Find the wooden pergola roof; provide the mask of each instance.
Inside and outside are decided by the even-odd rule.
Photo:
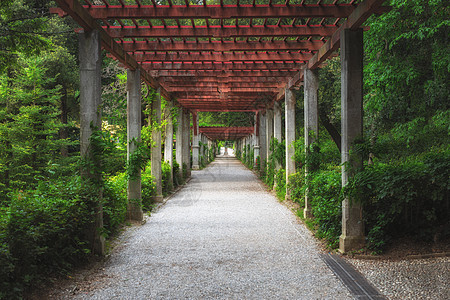
[[[211,140],[237,140],[247,136],[254,132],[254,127],[199,127],[199,132],[205,135]]]
[[[69,14],[85,31],[99,30],[103,48],[129,69],[141,69],[141,76],[146,83],[155,88],[161,86],[164,97],[176,100],[182,107],[195,111],[258,111],[272,106],[274,102],[283,98],[285,89],[300,85],[303,79],[303,68],[317,68],[338,49],[341,29],[357,29],[371,14],[384,12],[389,8],[381,6],[384,0],[220,0],[200,0],[192,2],[188,0],[56,0],[59,7],[51,10],[63,16]]]

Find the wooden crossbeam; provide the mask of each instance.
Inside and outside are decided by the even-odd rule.
[[[277,70],[277,71],[268,69],[260,70],[251,70],[253,69],[245,70],[181,70],[152,70],[148,71],[151,76],[157,78],[175,77],[180,78],[184,77],[189,78],[195,77],[196,78],[205,78],[203,77],[212,78],[249,77],[287,77],[295,75],[297,71],[285,70]]]
[[[279,70],[291,70],[293,71],[301,69],[302,65],[301,63],[143,63],[142,65],[143,69],[148,70]]]
[[[158,52],[173,51],[216,51],[220,52],[227,51],[287,51],[304,50],[315,51],[321,48],[325,42],[320,40],[300,40],[298,41],[235,41],[210,41],[212,42],[202,41],[197,42],[191,41],[182,42],[184,41],[163,41],[159,42],[153,41],[122,41],[121,45],[125,51],[131,52],[140,51],[154,51]]]
[[[89,14],[83,6],[76,0],[56,0],[57,5],[74,19],[85,31],[98,30],[101,38],[102,47],[112,54],[124,65],[132,70],[140,69],[143,80],[149,85],[154,88],[158,88],[159,86],[158,82],[153,78],[135,61],[133,57],[123,50],[121,46],[112,39],[108,34]],[[162,89],[162,93],[166,98],[170,98],[166,90]]]
[[[266,52],[268,53],[247,54],[237,53],[239,54],[227,53],[219,54],[221,53],[205,54],[172,53],[158,54],[152,54],[134,53],[134,57],[137,62],[148,62],[157,61],[161,62],[168,61],[180,62],[208,61],[222,62],[235,61],[301,61],[307,61],[313,56],[312,53],[286,53]]]
[[[335,25],[313,25],[309,26],[303,25],[294,26],[290,25],[280,26],[267,26],[241,26],[237,27],[233,26],[209,26],[195,26],[197,27],[187,26],[180,27],[174,26],[138,26],[116,26],[104,27],[105,31],[113,38],[165,38],[169,37],[176,38],[192,37],[215,38],[246,37],[265,37],[269,36],[276,37],[294,36],[295,37],[304,36],[308,37],[313,36],[330,36],[339,28]]]
[[[345,18],[356,8],[352,5],[348,4],[339,4],[329,5],[324,4],[320,5],[262,5],[254,6],[250,5],[242,6],[231,5],[223,6],[210,6],[190,5],[189,7],[183,6],[166,6],[160,5],[156,7],[145,5],[139,7],[135,6],[108,6],[96,5],[86,8],[93,18],[100,19],[174,19],[213,19],[268,18],[300,18],[305,17],[316,18]]]

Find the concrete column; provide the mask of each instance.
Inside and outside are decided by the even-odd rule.
[[[130,157],[137,148],[137,142],[141,142],[141,87],[140,70],[138,69],[134,71],[128,69],[127,72],[127,145],[127,161],[130,161]],[[138,167],[137,172],[133,178],[129,178],[128,182],[127,197],[128,195],[127,218],[131,220],[142,221],[143,219],[141,188],[141,171]]]
[[[295,140],[295,105],[296,101],[292,90],[286,88],[285,93],[285,133],[286,155],[286,186],[289,181],[289,175],[296,173],[295,166],[294,156],[295,154],[294,144]],[[289,197],[289,192],[287,188],[286,193],[286,197]]]
[[[173,135],[174,137],[173,131],[173,127],[172,110],[173,104],[171,100],[168,100],[166,104],[165,110],[164,114],[165,114],[166,121],[167,121],[165,129],[165,140],[164,157],[164,161],[168,162],[171,168],[171,170],[169,180],[169,184],[172,188],[173,186]]]
[[[281,113],[281,105],[279,102],[275,101],[274,106],[274,112],[273,127],[274,125],[273,133],[275,140],[276,138],[279,143],[282,141],[282,132]],[[281,166],[277,161],[275,166],[276,170],[280,170]]]
[[[273,128],[274,130],[273,123],[274,123],[273,120],[274,113],[273,115],[273,110],[267,110],[266,113],[266,156],[267,160],[269,160],[271,153],[270,148],[270,144],[272,140],[273,136]]]
[[[155,198],[154,198],[156,202],[161,202],[163,198],[162,191],[162,174],[161,163],[162,157],[161,152],[161,131],[160,127],[161,123],[161,89],[162,88],[158,87],[156,96],[152,103],[152,112],[153,124],[156,124],[157,128],[152,128],[152,139],[154,146],[152,147],[151,158],[151,173],[155,180],[156,190],[156,194]]]
[[[342,176],[342,184],[344,187],[356,170],[362,166],[362,158],[355,155],[350,156],[351,146],[355,139],[362,137],[363,131],[363,109],[362,105],[363,93],[363,29],[353,30],[342,30],[340,43],[341,51],[341,148]],[[345,252],[356,249],[360,249],[364,244],[364,229],[362,215],[362,206],[358,199],[347,199],[342,202],[342,234],[340,237],[340,251]]]
[[[254,145],[253,144],[254,153],[253,164],[253,168],[256,169],[257,167],[257,159],[259,155],[260,157],[260,141],[259,137],[260,117],[260,112],[256,112],[255,115],[255,122],[253,139]]]
[[[90,170],[88,166],[81,169],[81,175],[85,178],[97,181],[101,178],[99,161],[92,157],[90,149],[90,138],[92,134],[91,124],[101,130],[101,65],[102,61],[101,54],[101,48],[99,32],[94,30],[90,32],[80,32],[79,37],[80,80],[80,150],[82,159],[93,160],[95,170]],[[105,239],[100,233],[103,227],[102,193],[99,188],[98,195],[98,200],[88,204],[93,211],[93,224],[86,229],[93,252],[100,255],[104,255],[105,251]]]
[[[200,169],[199,162],[199,151],[200,153],[199,144],[199,137],[198,118],[198,114],[195,112],[192,113],[193,122],[193,126],[192,145],[192,169],[194,170],[198,170]]]
[[[184,123],[184,132],[183,130],[184,135],[183,139],[184,147],[183,162],[186,166],[187,177],[191,177],[191,159],[190,155],[191,149],[191,143],[190,122],[190,114],[188,110],[183,110],[184,115],[183,119]]]
[[[267,121],[266,115],[261,113],[260,115],[259,130],[260,153],[261,161],[261,171],[265,171],[266,166],[267,152],[266,130],[266,119]]]
[[[185,130],[183,129],[184,123],[183,119],[184,117],[183,110],[182,108],[178,108],[177,122],[176,143],[176,160],[179,165],[180,170],[180,174],[183,174],[183,153],[185,152],[183,148],[184,146],[183,140],[184,136],[183,131]]]
[[[318,86],[318,79],[317,70],[304,69],[304,125],[305,143],[306,155],[309,155],[309,146],[315,141],[314,137],[317,137],[319,128],[318,117],[318,98],[317,94]],[[305,198],[305,202],[304,217],[308,218],[312,217],[311,209],[311,205],[308,196],[308,189],[306,189]],[[306,174],[305,175],[307,179],[308,171],[314,171],[307,168],[305,170]]]

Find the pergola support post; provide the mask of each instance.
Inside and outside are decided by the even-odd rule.
[[[286,198],[290,197],[289,193],[289,189],[287,188],[289,181],[289,176],[296,172],[295,166],[295,162],[294,158],[295,152],[294,144],[295,140],[295,98],[292,90],[288,89],[285,89],[285,135],[286,157]]]
[[[193,124],[192,145],[192,169],[194,170],[198,170],[200,169],[199,156],[200,151],[199,140],[198,116],[196,112],[192,112]]]
[[[161,151],[161,95],[161,89],[162,88],[158,87],[156,96],[152,103],[152,108],[153,116],[152,114],[153,122],[157,127],[152,129],[152,140],[154,144],[152,148],[151,155],[151,173],[155,180],[156,191],[156,195],[154,198],[155,202],[162,202],[163,198],[162,191],[162,186]]]
[[[101,130],[101,66],[102,60],[101,51],[100,36],[98,30],[94,30],[89,32],[80,32],[79,37],[80,80],[80,152],[82,159],[93,162],[92,164],[88,163],[81,170],[81,174],[85,181],[98,182],[101,180],[101,174],[99,160],[92,156],[90,140],[94,128],[90,125],[93,125],[97,130]],[[101,232],[103,225],[102,193],[100,187],[98,187],[98,195],[94,195],[92,203],[87,203],[93,212],[93,222],[87,229],[86,234],[94,254],[105,255],[105,240]]]
[[[267,146],[266,133],[267,119],[265,114],[260,113],[259,126],[259,130],[260,150],[260,171],[264,173],[265,173],[267,156]]]
[[[184,117],[183,110],[182,108],[178,108],[177,122],[176,143],[176,160],[179,166],[179,171],[182,176],[183,172],[183,153],[185,152],[183,148],[184,146],[183,140],[184,136],[184,123],[183,119]]]
[[[361,138],[363,133],[363,108],[362,104],[363,94],[363,29],[355,30],[343,30],[341,34],[341,123],[341,151],[342,173],[342,187],[348,183],[349,179],[362,165],[362,158],[350,153],[352,144],[357,138]],[[340,242],[339,251],[346,252],[364,247],[364,229],[362,215],[362,206],[358,199],[353,199],[345,198],[342,203],[342,233],[340,237]]]
[[[272,153],[270,149],[270,145],[273,137],[273,129],[274,131],[273,123],[274,125],[273,119],[274,121],[273,116],[274,118],[273,110],[269,109],[266,112],[266,157],[269,162],[270,156]]]
[[[141,140],[141,88],[140,69],[134,70],[127,69],[127,74],[127,161],[130,162],[130,159],[135,151],[137,150],[138,144]],[[143,219],[141,187],[141,171],[138,167],[135,174],[129,178],[128,182],[127,197],[128,195],[127,216],[129,220],[142,221]]]
[[[190,122],[190,112],[187,110],[183,110],[183,115],[184,113],[183,120],[184,123],[183,128],[183,141],[184,145],[183,149],[184,153],[183,154],[183,169],[185,166],[186,170],[186,174],[188,178],[191,176],[191,159],[190,154],[191,156],[191,151]]]
[[[164,157],[164,161],[168,162],[170,166],[170,170],[169,183],[168,183],[170,187],[173,187],[173,135],[174,137],[173,130],[173,123],[172,112],[173,102],[170,100],[168,100],[165,107],[165,116],[166,120],[165,133]]]
[[[254,130],[253,143],[254,141],[253,147],[254,151],[253,162],[253,169],[259,171],[258,168],[258,156],[260,160],[260,139],[259,135],[260,117],[260,112],[256,112],[255,115],[255,123]]]
[[[307,68],[304,71],[304,128],[305,146],[306,156],[310,155],[310,145],[313,144],[318,136],[319,125],[318,120],[318,97],[317,93],[318,89],[318,79],[317,70],[311,70]],[[312,218],[310,199],[308,197],[309,190],[307,186],[305,196],[304,218]],[[315,170],[309,170],[307,165],[305,171],[305,177],[306,187],[308,184],[308,173]]]
[[[274,106],[274,110],[273,127],[274,125],[273,131],[273,135],[276,140],[277,140],[279,144],[282,140],[282,131],[281,106],[279,102],[275,100]],[[281,168],[280,162],[276,161],[275,163],[275,167],[277,171]]]

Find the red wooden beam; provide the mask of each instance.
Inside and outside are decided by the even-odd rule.
[[[187,8],[185,5],[169,6],[158,5],[157,7],[147,5],[139,6],[105,6],[95,5],[90,7],[86,7],[93,18],[100,19],[166,19],[170,19],[174,18],[179,19],[214,19],[259,18],[299,18],[303,17],[312,18],[345,18],[353,11],[355,7],[349,4],[342,4],[332,5],[323,4],[319,5],[260,5],[256,6],[250,5],[225,5],[227,6],[213,5],[204,6],[198,5],[191,5]]]
[[[135,61],[133,57],[125,52],[119,44],[115,42],[89,14],[77,0],[56,0],[57,5],[74,19],[85,31],[98,30],[100,35],[103,48],[113,55],[124,65],[132,70],[140,69],[141,73],[141,76],[146,83],[154,88],[160,87],[159,86],[158,82],[153,79],[145,70],[141,68],[139,64]],[[162,89],[163,96],[169,98],[168,92]]]
[[[172,41],[174,42],[164,41],[159,42],[151,41],[122,41],[121,44],[124,50],[129,52],[140,51],[154,51],[158,52],[171,51],[216,51],[220,52],[225,51],[275,51],[304,50],[315,51],[321,48],[325,42],[320,40],[300,40],[298,41],[251,41],[247,42],[243,41],[210,41],[212,42],[201,41],[197,42],[189,41],[184,42],[180,41]]]
[[[317,68],[322,63],[334,52],[339,48],[341,31],[344,29],[355,29],[360,27],[371,15],[379,10],[381,6],[385,0],[366,0],[358,5],[354,12],[350,15],[346,21],[319,50],[308,63],[308,68],[313,69]]]
[[[246,92],[253,93],[272,92],[276,93],[278,89],[278,87],[260,87],[256,88],[248,87],[196,87],[182,87],[177,86],[173,87],[166,87],[169,92],[214,92],[212,93],[218,92],[218,88],[220,93],[221,92]]]
[[[134,53],[134,57],[137,62],[142,62],[157,61],[161,62],[174,61],[178,62],[193,61],[213,61],[217,62],[240,61],[307,61],[312,57],[312,53],[287,53],[265,52],[267,53],[245,54],[239,53],[235,54],[231,53],[225,53],[221,54],[217,53],[209,54],[189,54],[185,53],[181,54],[174,53],[156,54],[150,54]]]
[[[303,25],[294,26],[290,25],[285,25],[281,27],[275,26],[222,26],[195,26],[197,27],[187,26],[180,27],[174,26],[138,26],[140,27],[132,26],[113,26],[104,28],[112,38],[165,38],[169,37],[176,38],[190,37],[219,38],[242,37],[265,37],[269,36],[276,37],[292,36],[296,37],[301,36],[330,36],[339,28],[335,25],[313,25],[309,26]]]
[[[222,77],[226,78],[239,77],[287,77],[295,75],[296,71],[286,70],[273,71],[269,69],[264,70],[228,70],[230,71],[222,70],[196,70],[198,71],[190,70],[152,70],[148,73],[153,77],[157,78],[170,77],[179,77],[177,78],[185,77],[189,78],[193,77],[200,78],[206,77],[211,78],[217,78]]]
[[[170,89],[177,87],[195,87],[199,88],[208,87],[215,87],[220,89],[227,88],[243,87],[248,88],[267,88],[265,87],[273,88],[277,88],[281,86],[280,83],[266,82],[234,82],[228,83],[206,82],[190,82],[185,82],[177,83],[175,84],[171,83],[166,85],[167,88]]]
[[[235,63],[231,64],[217,63],[144,63],[142,65],[143,69],[148,70],[220,70],[271,70],[278,71],[284,69],[294,71],[301,69],[302,65],[301,63]]]

